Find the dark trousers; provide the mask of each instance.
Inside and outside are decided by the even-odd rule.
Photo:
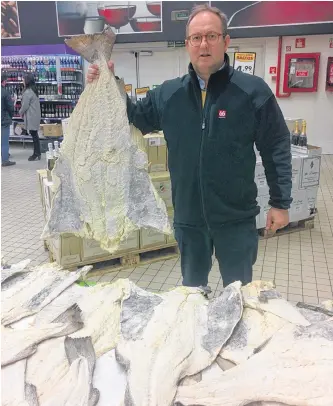
[[[208,230],[207,228],[181,227],[175,226],[175,236],[180,250],[181,258],[181,267],[183,279],[183,285],[195,287],[208,285],[208,275],[212,266],[212,257],[215,247],[215,254],[219,264],[220,271],[224,286],[238,280],[245,284],[252,282],[252,268],[257,258],[258,244],[258,236],[255,219],[248,219],[238,223],[228,224],[216,230]]]
[[[40,140],[39,141],[38,131],[34,130],[30,130],[29,132],[32,137],[33,142],[34,150],[33,154],[38,156],[41,155]]]

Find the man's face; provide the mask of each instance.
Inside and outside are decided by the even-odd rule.
[[[227,50],[231,38],[227,35],[225,39],[220,35],[214,44],[207,42],[207,37],[202,37],[202,43],[198,46],[193,46],[189,40],[186,40],[186,47],[190,57],[191,62],[195,70],[199,75],[206,76],[216,72],[223,65],[224,59],[224,54]],[[194,34],[205,35],[209,33],[223,34],[221,21],[219,17],[213,13],[208,11],[203,11],[196,15],[191,22],[188,28],[188,37]]]

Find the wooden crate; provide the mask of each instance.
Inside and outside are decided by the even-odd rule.
[[[310,217],[309,218],[290,223],[284,228],[279,230],[275,233],[269,233],[265,236],[265,228],[258,229],[258,233],[260,237],[260,239],[269,238],[292,233],[314,228],[314,215]]]

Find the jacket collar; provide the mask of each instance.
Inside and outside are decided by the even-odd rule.
[[[225,83],[229,78],[232,74],[233,67],[230,67],[229,61],[229,57],[225,52],[224,63],[224,64],[222,68],[210,76],[209,83],[213,82],[214,84],[217,79],[221,84],[221,82]],[[190,62],[189,67],[189,74],[193,83],[200,88],[200,86],[197,74],[194,69],[192,64]]]

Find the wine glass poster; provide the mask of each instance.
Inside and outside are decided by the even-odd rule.
[[[56,3],[58,30],[58,37],[79,35],[86,34],[93,34],[101,32],[105,26],[111,26],[115,33],[120,34],[129,34],[162,32],[162,1],[120,1],[114,2],[106,2],[64,1],[57,1]]]
[[[14,39],[21,38],[20,27],[19,19],[18,6],[16,1],[1,1],[1,39]]]

